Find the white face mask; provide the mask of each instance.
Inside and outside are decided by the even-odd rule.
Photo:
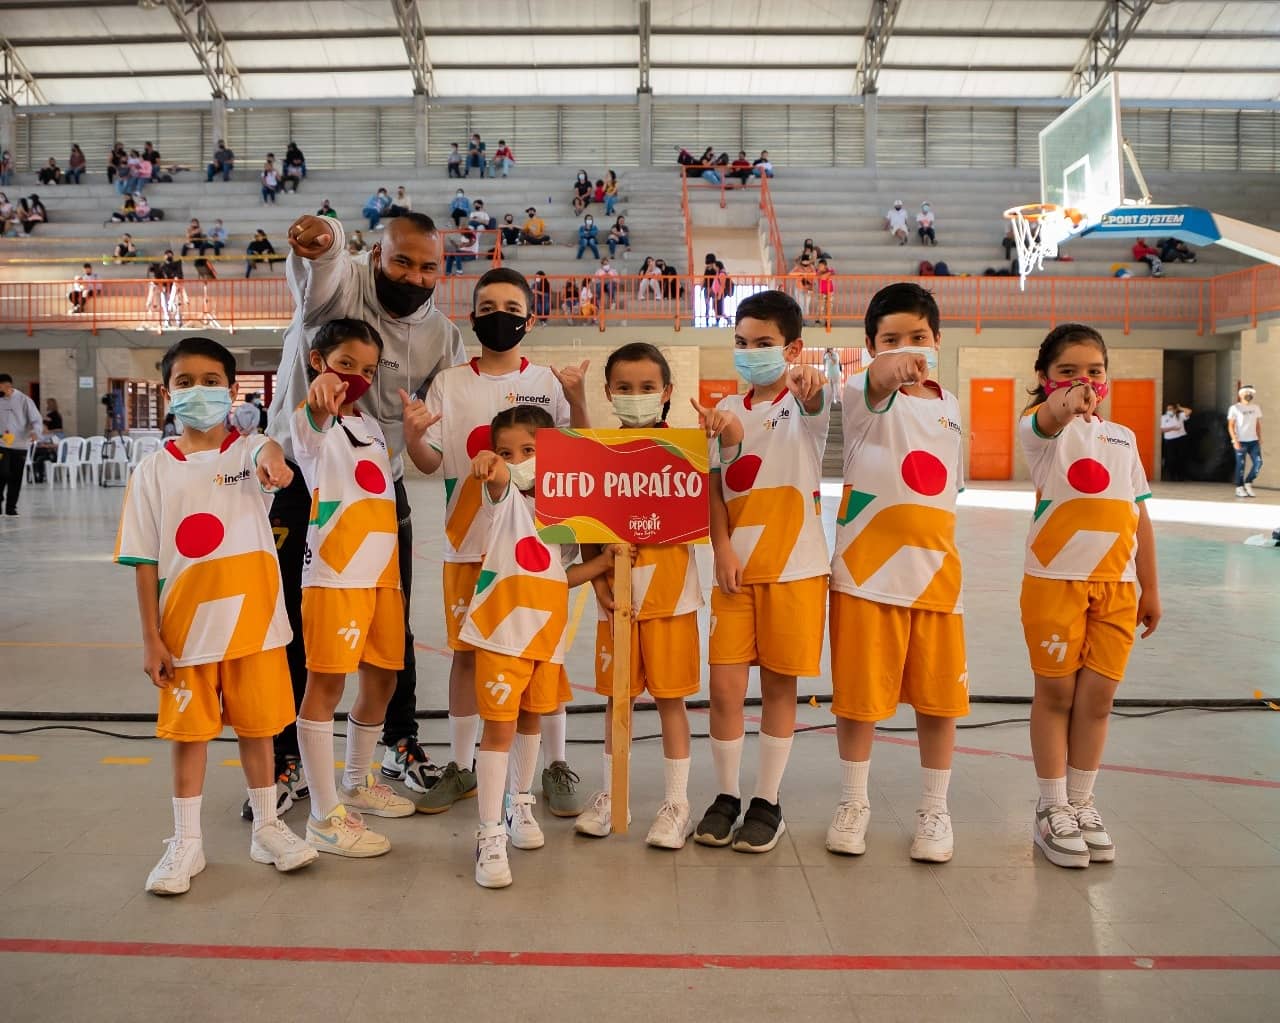
[[[661,392],[653,392],[639,395],[617,394],[611,396],[611,401],[615,414],[625,427],[646,427],[654,425],[659,420],[664,402]]]
[[[526,493],[531,492],[534,488],[536,469],[536,455],[518,464],[508,463],[507,467],[510,475],[511,483],[520,491]]]
[[[906,346],[892,349],[887,349],[875,354],[870,361],[881,357],[908,354],[925,356],[927,365],[930,370],[936,369],[938,363],[937,348],[921,346]]]

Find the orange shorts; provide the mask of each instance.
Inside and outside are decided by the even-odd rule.
[[[484,720],[515,721],[521,709],[538,715],[554,713],[561,703],[571,699],[568,677],[563,664],[541,662],[476,648],[476,691],[479,716]]]
[[[631,641],[630,692],[633,699],[646,690],[656,699],[684,698],[696,694],[700,688],[700,649],[696,610],[675,617],[649,619],[633,623]],[[611,696],[613,692],[613,640],[612,629],[607,621],[601,620],[597,625],[595,668],[597,694]]]
[[[757,664],[780,675],[815,677],[820,674],[828,578],[824,575],[789,582],[744,584],[739,594],[727,594],[717,587],[712,589],[709,661],[711,665]]]
[[[356,671],[360,663],[397,671],[404,667],[405,639],[404,603],[402,591],[390,588],[342,589],[323,587],[305,587],[302,592],[302,622],[307,668],[312,671],[344,675]]]
[[[266,738],[277,734],[297,718],[285,648],[280,647],[231,660],[175,668],[174,682],[160,693],[156,735],[170,740],[190,742],[207,742],[219,735],[225,725],[233,728],[238,736],[245,738]]]
[[[1136,583],[1130,582],[1093,582],[1024,576],[1021,598],[1022,621],[1032,669],[1035,674],[1047,678],[1069,677],[1084,667],[1114,681],[1122,680],[1135,638],[1138,596]]]
[[[444,562],[443,567],[443,590],[444,614],[447,630],[447,646],[453,651],[468,651],[476,649],[459,638],[472,599],[474,595],[481,568],[481,562]]]
[[[910,704],[917,712],[934,717],[955,718],[969,713],[967,665],[962,615],[878,603],[845,593],[831,592],[830,605],[831,659],[833,687],[832,711],[837,716],[857,721],[881,721],[894,715],[900,703]]]

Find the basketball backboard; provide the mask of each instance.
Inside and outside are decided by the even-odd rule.
[[[1099,222],[1101,216],[1124,203],[1124,161],[1118,90],[1115,76],[1108,76],[1039,133],[1041,202],[1055,205],[1064,210],[1078,210],[1084,215],[1078,227],[1083,229]]]

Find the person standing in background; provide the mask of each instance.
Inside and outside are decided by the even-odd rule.
[[[1263,464],[1261,446],[1261,425],[1262,411],[1254,402],[1256,391],[1252,385],[1246,384],[1238,389],[1239,401],[1232,405],[1228,413],[1227,425],[1235,455],[1236,468],[1235,472],[1236,496],[1251,498],[1256,497],[1252,484],[1257,477]],[[1245,475],[1245,461],[1247,455],[1251,462],[1249,473]]]
[[[4,513],[9,516],[18,516],[17,505],[23,480],[24,470],[30,444],[40,439],[42,420],[38,408],[29,396],[15,388],[11,374],[0,372],[0,495],[4,500]]]
[[[1161,429],[1163,441],[1163,467],[1162,480],[1167,481],[1181,481],[1185,479],[1184,463],[1187,434],[1185,423],[1192,413],[1192,409],[1170,402],[1161,418]]]

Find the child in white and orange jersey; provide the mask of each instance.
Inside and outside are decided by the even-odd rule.
[[[300,753],[311,799],[306,839],[319,851],[347,857],[373,857],[391,850],[385,836],[366,829],[361,813],[384,817],[413,816],[414,803],[374,780],[370,767],[399,671],[404,665],[404,608],[399,576],[397,515],[386,439],[376,420],[359,412],[355,405],[372,383],[384,347],[378,332],[361,319],[336,319],[320,327],[307,358],[312,379],[306,402],[294,412],[291,424],[293,450],[313,499],[302,580],[302,621],[309,675],[296,722]],[[359,694],[347,718],[345,763],[341,793],[335,784],[333,718],[349,673],[359,671]]]
[[[700,689],[700,647],[696,615],[703,602],[694,549],[690,544],[638,547],[632,577],[633,622],[630,691],[633,700],[647,690],[654,699],[661,723],[664,758],[665,797],[645,841],[656,848],[681,849],[689,833],[690,809],[687,790],[690,765],[690,729],[684,700]],[[657,347],[644,342],[634,342],[612,351],[605,365],[605,392],[624,428],[665,427],[674,384],[669,364]],[[602,789],[593,795],[574,825],[578,833],[600,838],[611,834],[613,635],[611,616],[614,598],[611,581],[603,576],[593,581],[600,609],[596,641],[596,692],[609,698],[605,719]]]
[[[1041,344],[1036,361],[1037,387],[1017,430],[1038,495],[1029,537],[1021,600],[1023,627],[1036,684],[1029,732],[1040,792],[1035,818],[1034,843],[1054,865],[1081,868],[1115,858],[1115,848],[1094,805],[1093,790],[1104,747],[1115,691],[1122,680],[1139,624],[1144,639],[1154,633],[1161,616],[1154,532],[1144,501],[1151,496],[1132,431],[1095,414],[1107,391],[1107,348],[1101,335],[1089,326],[1071,323],[1055,327]]]
[[[821,465],[829,424],[825,377],[816,367],[800,365],[802,313],[794,299],[778,290],[752,294],[736,307],[734,368],[753,386],[745,395],[728,395],[710,412],[699,411],[703,426],[720,440],[711,447],[711,532],[715,558],[716,587],[712,590],[710,643],[711,743],[719,793],[694,831],[697,842],[756,854],[772,850],[786,829],[778,796],[795,732],[797,677],[819,675],[830,559],[820,516]],[[756,790],[738,829],[734,827],[742,807],[738,781],[744,736],[744,704],[751,664],[759,665],[763,706]]]
[[[917,285],[899,282],[877,292],[864,315],[869,367],[847,382],[842,401],[844,436],[844,489],[837,520],[836,550],[832,563],[830,618],[833,701],[842,774],[841,798],[825,841],[829,852],[851,855],[863,854],[870,813],[868,778],[875,723],[893,716],[902,702],[914,706],[924,787],[910,857],[923,862],[946,862],[952,858],[954,842],[947,800],[957,718],[968,713],[967,671],[961,600],[961,568],[955,541],[957,495],[963,488],[958,399],[928,377],[937,360],[940,314],[932,294]]]
[[[292,694],[284,648],[291,637],[267,511],[275,491],[293,478],[278,444],[262,436],[242,436],[226,429],[235,381],[235,357],[208,337],[187,337],[174,344],[161,359],[161,374],[168,401],[185,432],[139,463],[126,493],[113,560],[134,567],[144,650],[144,671],[160,691],[156,734],[173,741],[174,835],[146,883],[147,892],[170,895],[189,891],[191,878],[205,869],[200,814],[208,744],[227,724],[236,730],[254,824],[250,858],[290,872],[316,860],[317,853],[277,818],[271,738],[293,718]]]
[[[534,525],[532,496],[536,465],[536,431],[555,426],[549,413],[537,406],[518,405],[495,416],[491,425],[491,446],[474,457],[470,477],[483,484],[482,499],[491,512],[484,559],[460,635],[475,651],[476,699],[484,724],[476,766],[479,817],[475,878],[482,887],[499,888],[512,884],[506,849],[508,840],[519,849],[536,849],[544,845],[544,836],[531,810],[536,802],[531,790],[541,739],[541,715],[555,712],[568,679],[563,664],[568,611],[568,589],[609,571],[615,549],[611,546],[585,564],[570,564],[577,556],[577,547],[543,543]]]
[[[521,341],[536,322],[530,285],[518,271],[501,266],[488,271],[478,280],[473,295],[472,327],[481,345],[480,357],[442,372],[432,383],[425,400],[426,411],[440,420],[424,433],[406,437],[406,451],[419,469],[427,474],[443,469],[446,498],[443,593],[449,647],[453,652],[449,686],[450,760],[438,781],[427,787],[408,774],[405,785],[420,794],[415,800],[419,812],[440,813],[477,791],[473,766],[476,739],[480,725],[475,698],[475,652],[459,635],[475,587],[485,549],[485,519],[480,484],[471,474],[471,460],[490,446],[490,422],[498,412],[523,404],[545,408],[556,426],[588,426],[584,385],[587,363],[559,371],[532,363],[521,354]],[[555,815],[576,817],[582,802],[575,790],[577,776],[568,768],[566,746],[567,723],[563,705],[543,718],[547,766],[543,773],[543,793]],[[398,778],[402,772],[389,748],[383,773]],[[561,694],[561,705],[572,697],[568,691]]]

